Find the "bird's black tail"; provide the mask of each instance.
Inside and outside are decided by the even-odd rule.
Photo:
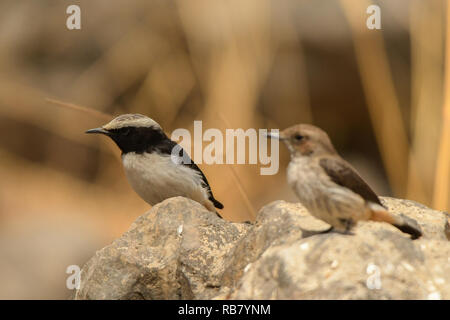
[[[398,215],[391,214],[387,211],[383,210],[372,210],[372,215],[370,220],[390,223],[401,231],[411,235],[411,239],[416,239],[422,236],[421,228],[415,220],[408,217],[402,214]]]
[[[205,208],[212,212],[216,213],[216,214],[218,217],[223,219],[223,217],[217,212],[216,208],[218,209],[222,209],[224,206],[219,202],[212,197],[214,196],[210,196],[208,200],[203,202],[202,204],[206,207]]]
[[[407,233],[411,235],[411,239],[417,239],[421,237],[422,233],[420,227],[416,221],[402,214],[400,216],[399,222],[393,223],[393,225],[403,232]]]
[[[210,199],[213,203],[215,207],[219,209],[223,209],[224,208],[223,204],[218,201],[212,197],[210,197]]]

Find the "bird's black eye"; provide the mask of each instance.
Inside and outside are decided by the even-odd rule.
[[[294,137],[294,138],[296,141],[300,141],[304,139],[304,136],[300,135],[301,134],[296,134]]]
[[[131,129],[129,128],[123,128],[122,131],[122,135],[126,136],[130,133]]]

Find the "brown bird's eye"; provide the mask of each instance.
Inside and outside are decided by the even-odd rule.
[[[294,136],[294,138],[296,141],[300,141],[305,137],[299,134],[298,134]]]
[[[122,134],[126,136],[130,133],[130,128],[125,128],[122,130]]]

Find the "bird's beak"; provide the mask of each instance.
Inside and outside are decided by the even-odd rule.
[[[269,138],[277,139],[279,140],[283,140],[285,139],[283,135],[279,132],[269,132],[265,135]]]
[[[96,128],[87,130],[85,133],[89,134],[93,133],[98,134],[103,134],[108,135],[109,133],[108,131],[100,127],[101,128]]]

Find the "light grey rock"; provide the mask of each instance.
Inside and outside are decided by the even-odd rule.
[[[450,240],[450,215],[445,212],[436,211],[429,208],[422,204],[409,200],[386,197],[381,198],[384,205],[392,212],[401,214],[404,213],[409,217],[417,221],[421,227],[425,238],[432,238],[444,240]]]
[[[102,249],[82,268],[81,287],[75,294],[74,299],[178,299],[209,298],[220,293],[222,275],[226,268],[224,262],[227,255],[250,226],[246,224],[230,223],[219,218],[194,201],[180,197],[169,199],[155,206],[148,212],[136,220],[125,234],[110,245]]]
[[[277,201],[263,207],[253,225],[228,222],[220,219],[192,200],[179,197],[164,201],[139,218],[123,236],[101,250],[83,267],[81,287],[74,295],[74,299],[450,299],[450,264],[449,217],[447,213],[432,210],[416,202],[391,198],[381,198],[391,212],[408,216],[418,222],[424,234],[422,238],[412,241],[408,235],[385,223],[369,222],[360,222],[349,235],[332,232],[320,233],[330,226],[310,216],[301,205]]]
[[[249,265],[229,299],[450,299],[450,243],[447,238],[448,214],[433,210],[411,201],[383,198],[383,202],[388,206],[391,212],[404,214],[418,221],[424,233],[423,237],[414,241],[391,225],[374,222],[360,222],[354,230],[352,235],[345,235],[331,232],[298,239],[288,243],[274,242],[255,262]],[[272,213],[281,215],[298,209],[293,205],[280,203],[271,209]]]
[[[245,269],[249,268],[250,264],[258,259],[269,247],[292,242],[305,237],[328,229],[329,225],[311,216],[304,207],[299,204],[292,204],[281,201],[275,201],[261,209],[253,227],[237,244],[228,258],[227,264],[229,265],[224,275],[223,284],[228,287],[233,287],[243,274]]]

